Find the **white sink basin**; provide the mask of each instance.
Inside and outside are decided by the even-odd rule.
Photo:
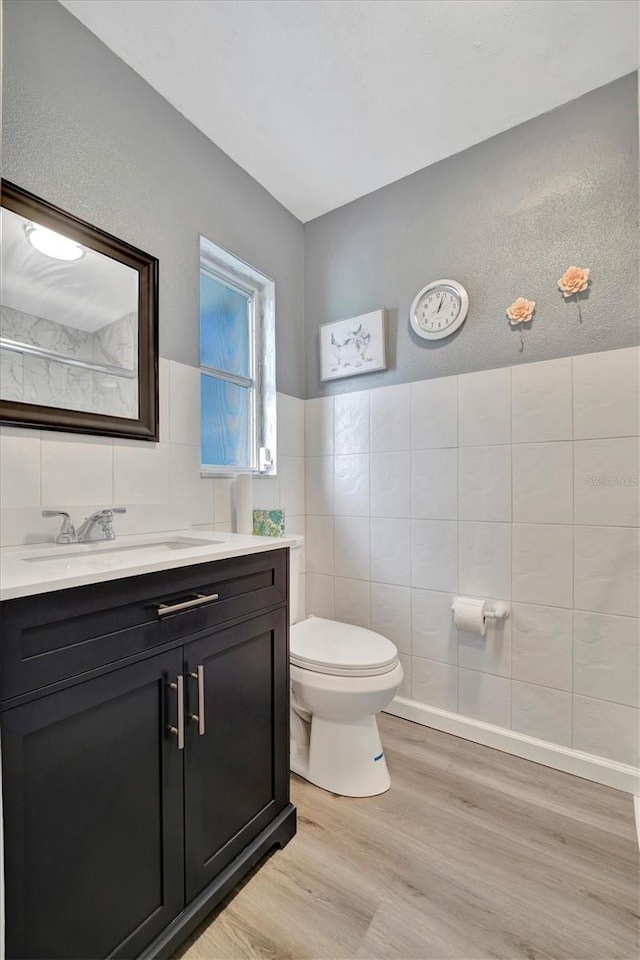
[[[101,541],[83,544],[59,545],[53,550],[42,553],[33,554],[22,558],[22,562],[31,563],[38,563],[54,561],[63,562],[76,558],[87,560],[100,555],[127,552],[156,552],[166,550],[176,551],[208,546],[223,543],[224,541],[199,538],[180,537],[182,538],[169,538],[151,541],[145,543],[125,544],[111,543],[107,545]]]

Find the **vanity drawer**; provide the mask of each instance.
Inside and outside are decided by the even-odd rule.
[[[4,602],[0,606],[0,700],[5,700],[119,661],[171,642],[282,603],[286,600],[288,568],[286,549],[175,569]]]
[[[262,610],[284,602],[287,596],[288,570],[286,549],[265,553],[190,569],[192,573],[187,577],[187,570],[179,571],[184,575],[184,583],[173,582],[158,600],[156,607],[162,644],[216,627],[226,622],[254,614]]]

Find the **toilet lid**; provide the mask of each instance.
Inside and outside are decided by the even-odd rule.
[[[368,629],[315,617],[311,617],[292,626],[290,633],[290,653],[291,663],[302,668],[320,673],[341,676],[371,676],[390,672],[398,663],[397,649],[390,640]]]

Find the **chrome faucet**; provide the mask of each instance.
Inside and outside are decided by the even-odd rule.
[[[115,513],[126,513],[126,507],[109,507],[96,512],[86,519],[77,530],[77,542],[83,542],[101,540],[111,540],[115,539],[115,532],[113,528],[113,517]]]
[[[70,515],[65,511],[43,510],[42,517],[62,516],[63,520],[60,531],[56,538],[56,542],[60,544],[76,543],[115,539],[115,532],[113,528],[113,517],[115,513],[126,513],[126,507],[108,507],[95,512],[90,517],[86,518],[77,531],[71,521]]]
[[[77,543],[77,536],[75,528],[71,520],[69,513],[65,511],[47,510],[42,510],[42,517],[62,516],[63,520],[60,530],[56,538],[56,543],[62,544]]]

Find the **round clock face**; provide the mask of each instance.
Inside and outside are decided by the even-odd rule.
[[[440,339],[448,336],[461,326],[467,315],[469,300],[465,289],[455,281],[445,279],[433,282],[424,287],[415,297],[410,310],[410,323],[415,332],[424,339]]]

